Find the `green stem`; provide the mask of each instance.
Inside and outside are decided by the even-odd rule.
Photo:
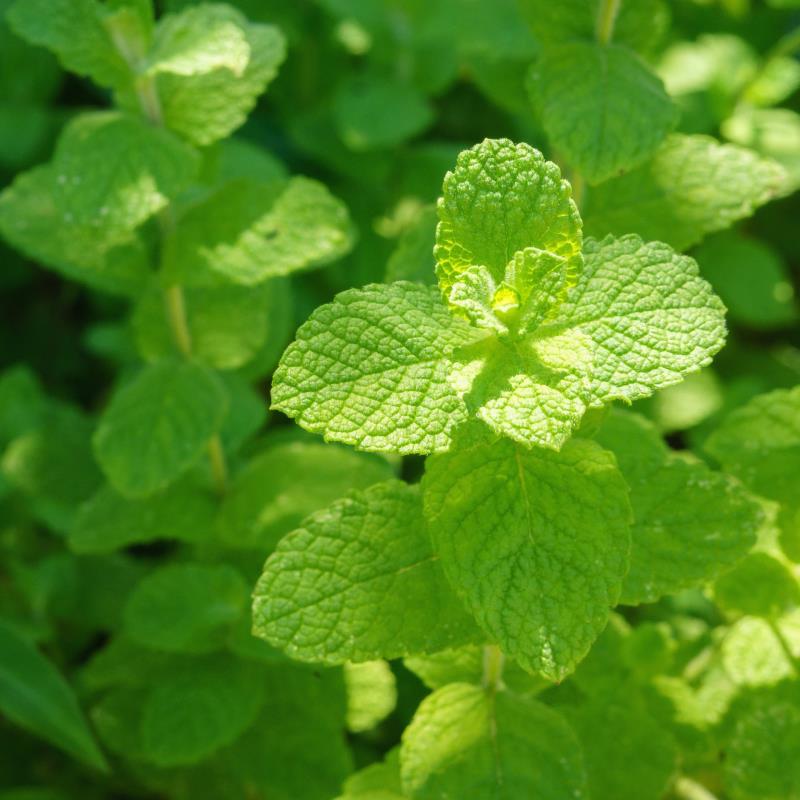
[[[164,296],[169,325],[178,349],[183,357],[191,359],[192,349],[191,334],[188,325],[186,313],[184,293],[178,284],[165,289]]]
[[[495,693],[498,689],[502,687],[502,679],[505,657],[500,648],[496,645],[486,645],[483,649],[483,685],[485,689],[491,693]]]
[[[621,6],[621,0],[601,0],[597,15],[595,32],[597,41],[602,45],[606,45],[610,43],[613,36],[615,22]]]
[[[216,434],[208,441],[208,452],[214,484],[219,495],[223,495],[227,492],[228,478],[228,474],[226,460],[220,436]]]

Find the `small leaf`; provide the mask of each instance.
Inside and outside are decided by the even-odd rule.
[[[373,729],[394,710],[397,700],[397,689],[395,677],[388,662],[381,660],[358,663],[348,663],[344,665],[344,675],[348,698],[347,719],[347,728],[352,732],[358,733]]]

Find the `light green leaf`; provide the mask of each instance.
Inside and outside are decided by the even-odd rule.
[[[286,55],[286,41],[277,26],[249,23],[239,11],[229,6],[216,6],[215,17],[219,25],[227,17],[231,24],[243,31],[249,51],[249,57],[242,73],[238,75],[224,65],[207,72],[189,75],[161,73],[155,77],[156,91],[160,101],[161,113],[166,126],[196,145],[205,146],[228,136],[243,124],[258,99],[275,76]],[[132,108],[138,103],[133,93],[127,93],[120,99],[125,107]]]
[[[540,798],[544,800],[582,799],[588,797],[580,749],[573,733],[560,715],[536,701],[501,692],[495,695],[475,686],[456,683],[437,690],[423,701],[403,737],[400,753],[402,784],[406,793],[415,800],[432,800],[445,797],[464,798],[492,797],[498,800],[516,800],[520,798]]]
[[[240,618],[246,604],[247,586],[238,572],[228,565],[206,565],[185,563],[162,566],[141,581],[128,599],[124,612],[124,632],[131,640],[149,648],[171,652],[203,653],[219,648],[231,626]]]
[[[678,112],[659,79],[626,46],[604,46],[594,42],[571,42],[547,48],[533,66],[530,74],[529,89],[535,108],[550,139],[564,154],[566,161],[584,175],[590,184],[599,183],[641,163],[651,156],[677,121]]]
[[[644,243],[637,235],[620,238],[607,237],[601,241],[587,240],[584,250],[586,257],[585,267],[552,326],[557,333],[567,328],[589,338],[594,343],[589,404],[598,406],[615,399],[630,401],[650,395],[656,389],[679,382],[685,375],[706,366],[725,341],[724,306],[708,284],[699,277],[696,263],[690,258],[678,255],[668,246],[658,242]]]
[[[584,440],[572,440],[559,452],[526,449],[506,439],[458,448],[428,460],[423,484],[425,515],[445,574],[484,630],[521,666],[558,682],[573,670],[607,622],[610,607],[616,604],[628,565],[630,509],[626,487],[611,454]]]
[[[387,285],[372,285],[339,293],[332,303],[318,308],[298,331],[295,342],[287,349],[273,378],[272,407],[294,418],[302,428],[325,435],[325,439],[352,444],[364,450],[410,453],[426,453],[448,447],[451,431],[467,418],[466,408],[448,379],[453,351],[480,335],[466,324],[452,319],[434,289],[404,282]]]
[[[392,470],[388,463],[379,457],[355,452],[346,448],[314,442],[287,442],[273,444],[257,455],[235,476],[221,506],[218,521],[219,538],[229,547],[255,549],[265,553],[270,552],[282,537],[300,525],[304,518],[341,498],[351,490],[363,489],[392,477]]]
[[[662,241],[681,251],[700,241],[706,234],[726,228],[738,220],[749,216],[759,207],[782,192],[785,174],[780,166],[738,146],[720,144],[709,137],[674,134],[667,138],[652,160],[622,176],[608,181],[588,193],[584,216],[586,233],[599,238],[609,233],[620,236],[633,232],[640,234],[645,241]]]
[[[418,490],[394,480],[355,493],[307,519],[303,526],[284,538],[268,561],[254,592],[254,632],[298,659],[328,663],[364,661],[433,651],[470,641],[478,633],[448,586],[426,532]]]
[[[271,280],[256,287],[229,285],[209,287],[186,287],[183,292],[187,326],[190,334],[193,357],[206,365],[224,370],[235,369],[249,362],[261,349],[272,328],[271,317],[277,313],[276,302],[282,293],[274,290]],[[163,287],[155,280],[140,297],[134,312],[133,325],[139,350],[146,359],[153,360],[180,355],[169,323]]]
[[[395,248],[387,261],[385,279],[387,283],[403,280],[407,280],[429,285],[435,282],[433,251],[438,217],[435,206],[429,205],[421,209],[416,219],[399,237]]]
[[[141,729],[142,755],[146,760],[163,767],[195,763],[233,741],[253,723],[258,715],[264,691],[264,682],[256,666],[223,654],[192,660],[177,664],[161,678],[149,694],[142,710]]]
[[[389,752],[383,762],[374,763],[352,775],[348,778],[343,787],[343,792],[335,800],[403,800],[406,796],[402,794],[400,775],[399,754],[399,748],[395,748]]]
[[[64,67],[83,76],[87,76],[104,87],[126,87],[132,80],[131,70],[115,46],[110,32],[103,23],[105,9],[95,0],[18,0],[9,10],[7,18],[13,30],[23,38],[34,44],[46,47],[55,53]]]
[[[612,410],[596,437],[600,444],[614,452],[620,469],[631,490],[631,502],[634,514],[630,568],[624,580],[621,601],[630,605],[655,601],[663,595],[672,594],[714,578],[740,560],[755,543],[755,533],[765,519],[760,504],[736,482],[725,475],[711,470],[698,460],[671,452],[661,440],[654,427],[636,415]]]
[[[154,541],[175,539],[192,543],[211,538],[216,507],[212,496],[189,481],[182,481],[146,498],[131,499],[119,494],[110,486],[103,487],[79,509],[69,534],[69,546],[76,553],[107,553],[133,545]]]
[[[347,716],[347,729],[356,733],[373,729],[394,710],[397,700],[397,687],[395,677],[388,662],[381,660],[358,663],[348,663],[344,665],[344,676],[348,699]]]
[[[237,373],[221,373],[221,377],[228,399],[228,410],[219,433],[225,451],[230,454],[234,453],[246,443],[262,426],[269,415],[261,387],[252,385],[244,376]]]
[[[346,253],[353,244],[347,208],[319,182],[303,177],[263,184],[245,179],[229,182],[211,196],[192,207],[179,219],[176,231],[167,241],[164,259],[164,271],[172,280],[187,285],[218,284],[225,281],[251,287],[270,278],[321,265]]]
[[[792,608],[800,605],[800,584],[789,567],[777,558],[763,552],[757,552],[751,554],[719,578],[714,585],[714,600],[727,613],[756,616],[775,619]]]
[[[95,236],[108,246],[124,242],[133,230],[164,207],[189,185],[199,169],[199,158],[193,150],[169,132],[155,127],[138,118],[113,111],[85,113],[72,120],[61,135],[52,164],[55,183],[53,191],[55,207],[65,215],[65,221],[93,230]]]
[[[540,152],[526,144],[515,144],[506,139],[488,140],[459,154],[455,169],[445,175],[434,254],[437,262],[436,271],[441,289],[446,299],[459,275],[471,266],[484,266],[498,285],[504,280],[508,263],[518,251],[533,247],[551,252],[566,259],[568,274],[576,273],[581,267],[581,223],[577,208],[570,198],[571,190],[556,165],[545,160]]]
[[[96,226],[76,224],[74,216],[58,207],[55,200],[57,177],[53,165],[44,165],[18,175],[14,182],[0,194],[0,233],[16,248],[42,265],[56,270],[69,278],[109,292],[131,295],[137,294],[151,275],[147,252],[137,234],[130,233],[109,249],[106,242],[98,239]]]
[[[794,665],[789,660],[782,644],[775,634],[775,629],[769,621],[755,617],[743,617],[738,620],[726,631],[720,647],[722,665],[728,677],[737,687],[757,687],[770,686],[792,677],[796,672]]]
[[[145,70],[148,74],[167,73],[184,76],[201,75],[223,68],[229,70],[235,77],[241,77],[250,59],[250,47],[243,28],[234,19],[228,6],[203,3],[199,6],[186,8],[180,13],[167,15],[161,18],[155,32],[154,40],[146,61]]]
[[[724,764],[724,774],[725,786],[732,800],[784,800],[798,796],[800,792],[800,763],[796,756],[800,746],[800,707],[796,690],[779,693],[772,697],[764,698],[759,705],[750,709],[738,720],[726,753]]]
[[[219,429],[226,413],[227,401],[223,385],[211,371],[195,363],[164,361],[144,367],[133,379],[116,392],[101,418],[93,439],[95,454],[113,487],[126,496],[137,497],[145,496],[165,487],[182,474],[198,460],[208,441]]]
[[[342,140],[351,150],[362,151],[394,147],[424,130],[434,120],[433,110],[423,94],[406,82],[388,79],[378,76],[357,76],[343,83],[335,98],[333,111],[337,129]]]
[[[96,769],[107,771],[107,764],[84,718],[72,688],[52,664],[30,642],[15,631],[11,626],[0,620],[0,709],[8,720],[27,729]]]

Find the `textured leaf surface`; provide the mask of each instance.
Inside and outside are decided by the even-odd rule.
[[[344,664],[344,676],[348,699],[346,720],[348,729],[352,732],[362,732],[372,729],[394,710],[397,700],[397,689],[396,680],[391,668],[385,660]]]
[[[633,232],[640,234],[644,240],[666,242],[679,251],[699,242],[706,234],[726,228],[736,221],[752,214],[756,209],[780,193],[785,173],[777,164],[735,145],[722,145],[709,137],[676,135],[669,137],[650,161],[622,176],[608,181],[589,192],[584,215],[586,233],[599,238],[609,233],[620,236]]]
[[[357,492],[308,518],[302,527],[285,537],[268,561],[254,592],[254,632],[295,658],[330,663],[390,658],[413,653],[430,652],[469,641],[477,632],[445,580],[425,529],[418,489],[394,481],[379,484],[363,492]]]
[[[0,620],[0,709],[9,720],[44,738],[84,762],[98,769],[107,770],[106,762],[89,729],[71,687],[54,666],[26,639],[4,622]]]
[[[94,0],[19,0],[8,11],[8,22],[18,34],[32,43],[46,47],[54,52],[66,69],[91,78],[103,87],[118,87],[127,85],[131,78],[131,71],[115,47],[110,34],[103,24],[101,5]]]
[[[653,426],[640,417],[615,410],[611,412],[596,437],[601,444],[614,452],[621,471],[630,488],[634,517],[629,571],[624,580],[621,602],[628,604],[653,602],[663,595],[671,594],[714,578],[745,555],[755,542],[755,533],[764,520],[763,512],[758,502],[736,482],[725,475],[711,470],[702,462],[672,453],[663,442]]]
[[[529,88],[534,104],[547,134],[563,153],[568,163],[584,174],[589,183],[598,183],[639,164],[651,156],[677,121],[677,109],[666,93],[660,80],[626,47],[601,45],[593,42],[571,42],[546,49],[531,70]]]
[[[440,223],[437,229],[435,252],[439,284],[446,298],[460,274],[473,265],[485,266],[497,284],[503,281],[507,265],[516,252],[532,246],[565,258],[569,272],[576,272],[581,266],[581,222],[577,209],[570,197],[571,191],[556,165],[545,160],[540,152],[526,144],[516,144],[506,139],[488,140],[460,153],[454,170],[445,176],[439,208]]]
[[[123,494],[136,497],[146,495],[165,487],[191,466],[199,457],[211,436],[218,431],[226,412],[227,400],[223,386],[214,374],[198,364],[166,361],[147,366],[130,382],[117,391],[102,416],[93,441],[96,456],[113,486]]]
[[[403,788],[410,797],[422,800],[450,797],[489,797],[506,800],[528,797],[544,800],[580,799],[588,797],[579,746],[567,724],[556,712],[535,701],[501,692],[493,695],[476,686],[457,683],[440,688],[424,700],[404,734],[401,747],[401,772]]]
[[[287,442],[275,444],[250,460],[234,479],[220,509],[218,528],[220,538],[230,547],[256,549],[266,553],[272,550],[281,537],[298,527],[304,518],[341,498],[351,490],[363,489],[392,477],[391,467],[380,457],[357,453],[339,446],[330,446],[315,442]]]
[[[570,673],[606,624],[610,607],[616,603],[628,564],[630,508],[625,484],[610,454],[585,440],[572,440],[559,452],[525,449],[506,439],[485,444],[481,443],[429,459],[423,483],[425,514],[446,575],[484,630],[520,665],[556,681]]]
[[[55,176],[54,203],[65,216],[66,222],[93,229],[95,236],[110,244],[123,243],[130,232],[162,208],[188,185],[199,168],[199,160],[194,151],[171,134],[132,116],[110,111],[84,114],[73,120],[65,129],[59,141],[52,164]]]
[[[135,642],[153,649],[174,652],[205,652],[219,647],[226,632],[242,613],[246,604],[247,586],[237,571],[228,565],[187,564],[164,565],[142,580],[128,599],[124,613],[125,632]]]
[[[452,319],[434,289],[403,282],[389,285],[373,285],[340,293],[332,303],[318,308],[298,331],[295,341],[285,352],[273,379],[272,406],[294,418],[299,425],[330,440],[339,441],[367,450],[407,453],[426,453],[448,446],[451,430],[466,419],[466,407],[448,381],[451,353],[478,335],[465,324]]]
[[[165,273],[178,282],[189,286],[225,282],[253,286],[273,277],[322,264],[347,253],[352,243],[349,219],[346,207],[319,182],[303,177],[295,177],[286,182],[259,183],[245,179],[230,181],[208,198],[191,208],[179,219],[176,233],[167,241],[164,259]]]
[[[142,710],[141,730],[143,757],[160,766],[172,766],[196,762],[231,742],[254,722],[258,714],[263,693],[263,682],[253,665],[223,654],[184,662],[163,676],[149,695]]]
[[[587,240],[585,247],[586,264],[577,284],[571,291],[554,324],[555,330],[572,329],[589,338],[593,344],[593,361],[591,374],[590,405],[600,405],[615,399],[633,400],[651,394],[654,390],[680,381],[684,375],[706,366],[725,341],[724,306],[708,284],[699,276],[696,263],[690,258],[678,255],[668,246],[657,242],[645,243],[636,235],[616,239],[608,237],[602,241]]]
[[[77,553],[107,553],[133,545],[162,539],[195,542],[211,537],[216,506],[211,495],[186,481],[175,484],[160,492],[145,498],[133,499],[121,495],[109,486],[105,486],[80,507],[69,535],[69,547]]]

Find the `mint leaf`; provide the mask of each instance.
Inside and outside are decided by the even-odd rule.
[[[0,619],[0,709],[9,720],[44,738],[81,761],[101,771],[108,771],[106,762],[86,722],[72,688],[54,666],[25,638],[4,621]]]
[[[95,455],[112,485],[122,494],[133,497],[145,496],[165,487],[183,473],[197,461],[210,438],[219,430],[226,412],[227,400],[224,389],[217,376],[199,364],[163,361],[145,367],[129,382],[116,392],[103,414],[93,438]]]
[[[774,685],[793,676],[797,672],[775,632],[781,628],[769,621],[755,617],[742,617],[730,626],[721,642],[720,648],[721,662],[726,674],[736,687],[760,687]]]
[[[54,52],[66,69],[88,77],[104,87],[126,87],[131,81],[132,75],[129,67],[115,46],[110,30],[102,23],[107,10],[95,0],[18,0],[8,11],[7,18],[13,30],[23,38],[34,44],[46,47]]]
[[[108,553],[132,545],[165,539],[175,539],[192,543],[211,538],[215,513],[215,505],[211,496],[188,481],[174,484],[162,491],[145,498],[133,499],[121,495],[109,486],[103,487],[78,510],[69,534],[69,546],[76,553]]]
[[[677,121],[677,109],[666,93],[660,80],[626,47],[585,42],[571,42],[547,48],[532,67],[528,87],[538,115],[548,136],[564,154],[566,161],[582,173],[590,184],[599,183],[639,164],[651,156]]]
[[[559,452],[527,449],[505,439],[458,448],[428,460],[423,484],[425,515],[445,574],[483,629],[521,666],[558,682],[573,670],[607,622],[610,607],[616,604],[628,565],[630,508],[624,483],[611,455],[593,443],[573,439]]]
[[[243,28],[231,11],[230,6],[210,4],[187,8],[178,14],[172,14],[162,17],[156,29],[152,46],[146,60],[145,69],[147,74],[169,73],[183,76],[202,75],[217,69],[227,69],[237,77],[241,77],[250,59],[250,47]]]
[[[147,698],[142,709],[141,726],[142,756],[146,760],[163,767],[195,763],[233,741],[254,722],[258,714],[264,690],[263,678],[254,666],[224,654],[178,663],[162,676]]]
[[[298,441],[272,444],[251,459],[233,480],[220,509],[217,526],[219,536],[226,546],[239,549],[256,549],[264,553],[271,551],[283,536],[299,526],[305,517],[324,508],[354,489],[366,489],[373,484],[390,479],[393,473],[388,463],[379,457],[357,453],[342,447],[313,442]]]
[[[384,761],[371,764],[350,776],[344,783],[343,792],[335,800],[405,800],[402,792],[400,779],[399,748],[395,748],[388,753]]]
[[[599,238],[609,233],[619,236],[632,232],[640,234],[645,241],[654,240],[666,242],[680,252],[699,242],[706,234],[726,228],[738,220],[746,217],[781,192],[786,173],[776,164],[736,145],[722,145],[709,137],[674,134],[667,138],[652,160],[624,175],[598,186],[589,193],[584,214],[586,233]]]
[[[327,663],[392,658],[413,653],[430,652],[470,640],[477,632],[448,586],[426,533],[418,489],[393,480],[355,493],[308,518],[302,526],[283,539],[268,560],[255,590],[253,612],[255,633],[298,659]]]
[[[388,662],[381,660],[358,663],[348,663],[344,665],[344,676],[348,700],[346,721],[348,730],[355,733],[367,731],[375,727],[394,710],[397,700],[397,689],[395,677]]]
[[[725,611],[732,614],[757,616],[769,619],[776,619],[800,604],[800,584],[789,566],[777,558],[764,552],[756,552],[751,554],[717,579],[714,585],[714,600]]]
[[[129,597],[124,610],[124,631],[132,641],[152,649],[174,652],[203,653],[220,647],[229,628],[242,614],[246,602],[247,587],[243,579],[235,569],[227,565],[204,565],[187,563],[162,566],[142,580]]]
[[[455,169],[445,175],[434,254],[437,262],[436,270],[443,295],[448,298],[452,287],[464,271],[473,266],[483,266],[498,286],[505,278],[507,265],[515,253],[530,246],[550,252],[565,259],[568,273],[573,274],[581,268],[581,223],[577,209],[570,198],[571,191],[556,165],[545,160],[541,153],[526,144],[515,144],[506,139],[488,140],[459,154]]]
[[[427,205],[420,210],[414,222],[409,225],[398,238],[396,246],[389,258],[386,265],[385,281],[389,283],[405,280],[431,285],[435,280],[433,252],[438,217],[435,205]]]
[[[274,277],[323,264],[346,253],[352,244],[350,223],[346,207],[321,184],[308,178],[296,177],[289,180],[264,184],[244,179],[229,182],[210,196],[192,207],[179,219],[175,233],[167,239],[164,257],[164,272],[173,280],[190,286],[226,282],[252,286]]]
[[[696,263],[690,258],[678,255],[668,246],[657,242],[645,243],[637,236],[631,235],[618,239],[607,237],[601,241],[587,240],[584,249],[586,260],[584,269],[553,324],[555,331],[569,329],[589,338],[593,344],[593,360],[589,401],[591,405],[600,405],[615,399],[630,401],[651,394],[654,390],[680,381],[685,374],[693,372],[710,363],[712,356],[723,346],[725,337],[724,306],[708,284],[699,277]],[[610,294],[608,286],[616,287]]]
[[[74,215],[56,205],[57,175],[52,165],[44,165],[20,174],[0,195],[0,233],[15,247],[42,265],[54,269],[69,278],[108,292],[126,295],[136,295],[149,279],[149,264],[146,249],[137,234],[118,235],[116,245],[112,246],[101,237],[96,226],[76,224]]]
[[[55,205],[65,216],[65,221],[92,229],[95,236],[110,245],[124,240],[137,227],[164,207],[184,189],[195,176],[199,167],[199,158],[193,150],[171,134],[132,116],[110,111],[83,114],[68,124],[59,141],[52,164],[55,181],[53,192]]]
[[[476,338],[476,333],[465,324],[452,319],[434,289],[403,282],[389,285],[372,285],[343,292],[330,304],[318,308],[298,331],[295,342],[286,350],[273,378],[272,407],[294,418],[300,426],[332,440],[354,445],[361,449],[404,453],[425,453],[447,447],[453,427],[466,420],[466,408],[448,379],[453,351]]]
[[[661,440],[654,427],[639,416],[613,410],[596,436],[599,443],[613,451],[623,475],[630,488],[634,519],[629,571],[624,580],[621,602],[628,604],[646,603],[712,579],[741,559],[755,543],[755,532],[763,522],[764,515],[759,503],[737,483],[727,476],[711,470],[703,463],[683,454],[671,452]]]
[[[403,737],[400,756],[403,789],[409,796],[423,800],[445,797],[491,797],[503,800],[526,797],[546,798],[552,800],[569,797],[579,799],[587,796],[585,777],[579,746],[568,725],[559,714],[536,701],[501,692],[494,695],[479,687],[457,683],[437,690],[423,701]]]

